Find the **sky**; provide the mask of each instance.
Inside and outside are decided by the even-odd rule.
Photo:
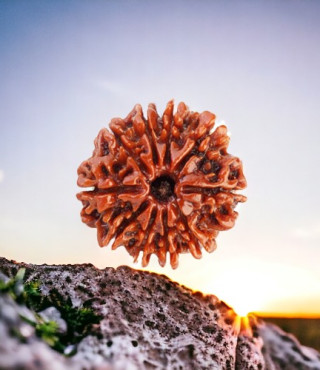
[[[179,269],[161,268],[154,257],[147,269],[165,274],[174,280],[193,289],[216,295],[235,308],[240,315],[250,311],[301,316],[320,315],[320,228],[319,202],[320,172],[319,120],[320,82],[320,2],[314,0],[270,1],[193,0],[159,1],[142,0],[138,1],[32,1],[0,0],[0,255],[10,259],[38,264],[91,263],[100,268],[123,265],[139,268],[122,247],[112,252],[110,247],[99,248],[96,238],[96,230],[87,227],[80,220],[81,203],[74,197],[80,190],[77,186],[77,169],[81,162],[91,156],[94,139],[102,127],[107,127],[111,117],[125,117],[136,103],[141,103],[145,111],[149,102],[155,102],[160,113],[172,97],[176,103],[183,101],[194,111],[210,110],[217,115],[217,125],[226,124],[231,134],[230,152],[242,159],[249,188],[242,192],[249,198],[246,203],[238,207],[239,215],[236,225],[231,231],[220,233],[217,239],[218,249],[212,254],[204,253],[200,261],[187,254],[180,257]]]

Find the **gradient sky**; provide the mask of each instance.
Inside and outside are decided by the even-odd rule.
[[[154,257],[147,269],[164,273],[183,284],[219,296],[241,313],[248,311],[280,312],[290,314],[320,314],[320,230],[319,199],[320,177],[319,112],[320,90],[320,1],[142,1],[1,1],[0,12],[0,255],[20,261],[36,263],[75,263],[90,262],[101,268],[125,264],[140,269],[122,248],[112,252],[109,248],[98,248],[95,231],[80,222],[81,203],[75,199],[78,165],[92,154],[94,136],[115,116],[124,117],[138,101],[146,109],[148,102],[155,102],[160,113],[169,99],[185,102],[194,111],[211,110],[217,115],[217,123],[226,123],[231,133],[230,152],[243,160],[248,187],[244,193],[248,196],[248,202],[238,208],[240,215],[234,229],[220,234],[217,240],[218,248],[213,254],[204,254],[202,260],[195,260],[189,255],[181,256],[178,270],[161,269]]]

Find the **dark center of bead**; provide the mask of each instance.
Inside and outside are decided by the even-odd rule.
[[[158,201],[163,202],[168,202],[174,194],[175,181],[169,176],[165,175],[157,178],[151,183],[151,193]]]

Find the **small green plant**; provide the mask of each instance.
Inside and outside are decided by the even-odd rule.
[[[15,276],[6,282],[2,280],[0,280],[0,292],[9,294],[12,298],[20,303],[23,299],[23,280],[25,273],[25,268],[20,268]]]
[[[59,342],[58,330],[58,326],[56,322],[54,321],[49,321],[45,322],[45,321],[41,322],[41,321],[37,323],[35,327],[37,335],[43,339],[46,343],[53,347]]]
[[[61,309],[61,314],[68,324],[68,333],[80,337],[82,337],[88,334],[91,328],[92,324],[98,323],[102,318],[95,314],[91,308],[73,308],[71,304],[67,304]]]
[[[35,334],[39,337],[44,341],[51,347],[60,351],[63,352],[64,347],[60,341],[59,334],[59,329],[58,325],[55,321],[49,320],[51,321],[46,321],[39,315],[35,313],[35,321],[32,320],[20,314],[21,319],[27,323],[35,328]]]
[[[91,308],[81,307],[73,307],[70,297],[66,300],[56,289],[52,289],[49,295],[41,295],[40,281],[31,281],[23,283],[26,269],[21,267],[18,271],[15,277],[6,282],[0,281],[0,292],[8,293],[17,303],[24,304],[35,313],[35,321],[29,319],[23,316],[20,317],[26,322],[35,328],[36,334],[50,346],[54,349],[62,353],[69,344],[77,344],[82,338],[91,333],[92,325],[100,322],[102,316],[96,315]],[[62,318],[67,322],[67,332],[63,333],[59,332],[58,324],[54,321],[45,321],[37,312],[41,311],[52,306],[58,309]]]
[[[24,285],[24,290],[26,297],[41,297],[40,288],[40,282],[38,281],[32,281],[30,282],[26,282]]]
[[[0,280],[0,292],[8,294],[19,304],[27,304],[27,302],[32,297],[33,300],[41,297],[40,286],[40,282],[30,282],[23,284],[26,268],[21,268],[14,277],[8,280],[7,282]],[[60,351],[63,351],[64,347],[60,342],[58,328],[58,324],[54,321],[44,321],[41,316],[35,313],[35,322],[21,314],[20,317],[24,321],[35,328],[35,333],[50,346]],[[13,330],[13,334],[21,340],[24,341],[25,339],[18,329]]]

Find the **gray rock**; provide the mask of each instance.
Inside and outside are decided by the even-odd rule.
[[[26,267],[25,282],[40,281],[41,295],[50,299],[54,307],[54,299],[69,301],[74,308],[90,308],[100,319],[82,336],[80,341],[70,344],[64,349],[65,353],[74,355],[67,357],[53,350],[39,338],[33,330],[26,334],[26,339],[22,340],[12,335],[13,328],[21,328],[22,323],[18,320],[20,307],[33,313],[24,306],[18,304],[7,295],[2,295],[0,310],[0,333],[2,339],[0,345],[0,364],[6,364],[6,369],[25,368],[49,368],[53,363],[56,369],[102,369],[128,370],[141,369],[263,369],[320,369],[319,354],[315,351],[304,349],[297,341],[293,342],[300,351],[286,345],[280,346],[278,342],[284,334],[276,335],[275,329],[250,317],[246,323],[235,314],[233,310],[215,296],[192,291],[170,280],[165,276],[147,272],[134,270],[125,266],[100,270],[91,265],[60,265],[56,266],[19,264],[2,258],[0,262],[0,271],[6,276],[13,278],[20,267]],[[51,316],[46,309],[44,319],[59,320],[60,311],[55,308]],[[3,314],[7,306],[12,308],[15,313]],[[69,325],[68,318],[64,317],[65,323]],[[287,362],[287,367],[283,367],[283,361]],[[293,350],[295,354],[294,360],[291,354]]]
[[[297,369],[306,370],[312,369],[313,370],[320,370],[320,354],[316,350],[301,345],[295,337],[291,334],[286,333],[278,327],[272,324],[260,322],[260,323],[257,329],[262,338],[264,343],[263,352],[267,368],[270,370],[293,370]]]

